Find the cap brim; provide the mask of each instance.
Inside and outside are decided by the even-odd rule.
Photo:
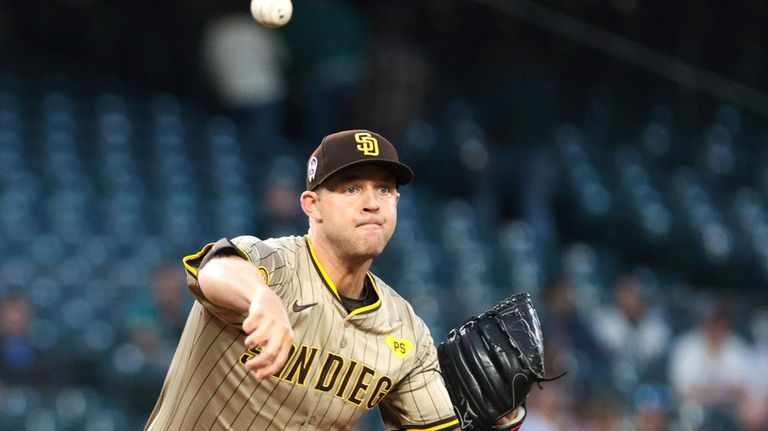
[[[313,189],[319,186],[336,174],[351,167],[361,165],[373,165],[380,166],[392,172],[394,175],[398,186],[407,185],[413,178],[413,173],[412,169],[403,163],[390,160],[384,160],[367,159],[363,160],[357,160],[341,166],[330,172],[316,183]]]

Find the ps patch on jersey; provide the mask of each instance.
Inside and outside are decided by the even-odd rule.
[[[402,360],[412,352],[413,348],[413,344],[410,340],[404,339],[399,339],[391,335],[386,337],[386,342],[387,346],[391,349],[397,358]]]

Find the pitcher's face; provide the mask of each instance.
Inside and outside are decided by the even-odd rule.
[[[382,252],[393,234],[397,220],[397,205],[399,198],[395,178],[389,170],[373,165],[362,165],[347,169],[328,179],[317,192],[317,205],[319,217],[315,224],[316,233],[324,237],[340,256],[356,259],[376,257]]]

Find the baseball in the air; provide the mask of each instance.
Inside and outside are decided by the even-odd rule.
[[[269,28],[277,28],[286,24],[292,18],[293,6],[291,0],[251,0],[250,7],[253,18],[259,23]]]

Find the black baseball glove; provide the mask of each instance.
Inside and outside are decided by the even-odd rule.
[[[540,382],[552,380],[544,378],[543,341],[539,320],[528,293],[521,293],[510,296],[486,312],[469,320],[457,329],[451,330],[446,340],[437,347],[438,356],[444,380],[463,430],[514,430],[521,424],[524,416],[503,427],[495,426],[497,420],[523,405],[532,386]]]

